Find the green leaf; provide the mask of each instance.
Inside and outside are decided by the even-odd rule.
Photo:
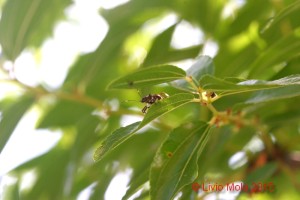
[[[225,20],[226,25],[227,29],[221,32],[221,33],[225,34],[225,38],[223,35],[221,42],[228,42],[228,38],[230,38],[238,35],[248,29],[250,24],[254,21],[256,22],[262,20],[259,18],[263,18],[265,20],[266,11],[267,13],[270,8],[270,6],[271,2],[267,1],[261,1],[259,5],[259,7],[256,1],[245,1],[245,5],[244,5],[239,9],[237,11],[237,17],[232,18],[232,20]],[[223,54],[222,50],[220,54]]]
[[[185,71],[175,66],[169,65],[160,65],[162,66],[157,66],[139,69],[139,70],[120,78],[112,82],[108,87],[108,89],[129,89],[142,87],[156,85],[158,84],[170,82],[175,80],[184,78],[185,76]]]
[[[10,137],[18,123],[25,113],[30,107],[34,101],[34,98],[31,96],[25,96],[21,98],[18,101],[2,111],[1,119],[0,124],[0,154],[3,149],[6,143]]]
[[[144,26],[146,21],[150,20],[154,17],[162,15],[161,11],[166,8],[158,2],[148,1],[143,1],[142,3],[134,1],[128,1],[130,2],[108,10],[101,9],[101,14],[109,24],[109,30],[104,39],[95,51],[79,57],[77,62],[71,68],[69,74],[66,79],[65,86],[73,91],[75,89],[82,88],[90,96],[102,99],[107,98],[108,93],[103,92],[107,87],[108,84],[117,77],[121,76],[120,71],[126,71],[126,67],[128,63],[128,57],[124,55],[124,44],[132,34],[135,34]],[[124,70],[119,70],[121,65]]]
[[[68,177],[76,173],[75,163],[70,162],[70,158],[73,156],[70,152],[70,149],[62,148],[58,145],[50,151],[18,167],[17,171],[20,173],[26,170],[38,169],[39,175],[35,180],[36,185],[30,190],[25,194],[21,193],[22,195],[24,194],[24,198],[20,199],[42,199],[46,197],[50,199],[64,199],[65,195],[61,189],[64,187]],[[47,187],[47,190],[43,189]]]
[[[162,61],[161,60],[169,50],[170,44],[172,37],[174,31],[176,27],[176,24],[171,26],[157,36],[154,40],[150,50],[149,51],[144,61],[143,66],[146,66],[159,64],[158,62]]]
[[[214,66],[212,58],[211,58],[208,56],[200,56],[196,61],[187,71],[187,76],[191,76],[195,81],[196,79],[196,83],[205,75],[210,74],[208,75],[213,75],[214,73]],[[183,88],[187,88],[191,85],[185,80],[178,80],[172,83],[175,87]]]
[[[38,125],[38,128],[43,128],[63,126],[70,126],[81,120],[84,116],[89,115],[94,109],[93,107],[80,103],[72,101],[60,100],[62,101],[57,102],[57,104],[48,111],[46,113],[41,120]]]
[[[271,81],[252,80],[248,80],[236,83],[231,82],[218,78],[209,75],[205,75],[200,81],[200,84],[203,89],[212,91],[216,92],[220,92],[220,95],[224,95],[223,96],[231,94],[261,90],[284,87],[283,88],[287,87],[291,85],[300,85],[300,75],[294,75],[282,78],[277,80]]]
[[[97,148],[94,154],[94,160],[97,161],[101,160],[106,154],[114,149],[122,143],[128,139],[137,131],[156,118],[181,106],[192,101],[194,99],[194,95],[187,93],[183,93],[181,94],[177,94],[170,97],[162,100],[154,104],[149,110],[145,116],[142,122],[137,122],[125,127],[120,128],[115,131],[105,139],[105,140],[101,145],[101,146]]]
[[[271,177],[275,172],[278,168],[277,163],[272,162],[263,166],[248,174],[244,182],[246,183],[244,184],[251,185],[253,183],[263,182],[265,180]]]
[[[194,58],[199,54],[199,52],[203,47],[203,45],[195,45],[197,46],[186,47],[188,48],[176,49],[172,49],[167,52],[159,62],[160,63],[167,63],[179,61],[187,59]]]
[[[146,168],[148,169],[142,170],[144,171],[137,176],[132,179],[131,180],[131,184],[130,182],[129,189],[125,192],[127,193],[123,196],[122,200],[126,200],[130,198],[133,195],[140,189],[142,185],[148,181],[149,177],[150,167]]]
[[[253,94],[245,103],[248,104],[260,103],[265,102],[277,100],[288,98],[297,97],[295,96],[300,96],[300,84],[298,85],[291,85],[279,88],[265,90],[259,91]]]
[[[20,189],[19,185],[20,185],[19,181],[16,181],[16,182],[12,184],[8,184],[4,185],[3,191],[1,195],[1,199],[18,200],[22,199],[20,198],[20,194],[19,193]]]
[[[203,150],[209,137],[209,126],[203,122],[198,122],[196,123],[191,123],[183,125],[173,130],[158,151],[151,166],[150,179],[150,191],[151,199],[161,199],[168,200],[173,198],[182,187],[193,182],[197,176],[197,162],[200,154]]]
[[[198,195],[192,188],[190,184],[189,184],[185,186],[181,189],[181,191],[182,195],[177,199],[179,200],[193,200],[197,199],[197,195]]]
[[[156,118],[173,110],[190,102],[194,99],[194,95],[189,93],[178,93],[180,94],[176,94],[169,97],[161,100],[155,103],[150,107],[143,120],[140,124],[139,127],[140,128],[144,126]]]
[[[249,69],[248,66],[250,66],[258,55],[257,45],[252,43],[249,44],[244,47],[239,51],[235,52],[231,52],[230,47],[226,47],[226,49],[224,46],[228,46],[227,43],[223,45],[223,47],[224,48],[220,48],[219,51],[220,53],[214,57],[214,62],[216,65],[216,70],[215,74],[219,77],[238,76],[243,76],[247,73]],[[234,44],[237,42],[233,41],[235,42],[230,42],[230,44]],[[243,67],[243,66],[247,66],[248,67]]]
[[[291,109],[287,110],[284,112],[277,114],[273,114],[269,116],[265,119],[264,120],[266,123],[271,124],[278,125],[276,126],[286,123],[291,123],[293,121],[298,122],[300,118],[300,110],[296,109],[291,107]]]
[[[168,63],[196,57],[199,53],[200,49],[204,46],[202,45],[192,46],[187,48],[179,49],[172,49],[170,46],[172,36],[177,24],[175,24],[164,31],[155,38],[151,47],[144,61],[143,66],[148,66],[160,64],[164,63]]]
[[[300,23],[298,19],[300,10],[300,3],[299,1],[295,1],[288,6],[284,8],[273,18],[270,21],[262,31],[262,36],[263,38],[271,43],[272,42],[278,40],[278,38],[282,38],[283,34],[286,34],[293,31],[298,27],[299,27]],[[286,29],[287,30],[283,31],[283,26],[285,30]]]
[[[136,122],[132,124],[125,127],[120,128],[116,130],[110,135],[109,135],[101,145],[102,146],[98,147],[94,153],[94,161],[99,161],[108,153],[114,149],[118,146],[125,141],[130,138],[130,136],[138,130],[139,129],[137,129],[140,124],[140,122]]]
[[[251,78],[260,78],[265,79],[271,77],[275,74],[277,70],[276,68],[281,67],[280,64],[283,68],[286,63],[287,63],[294,58],[299,56],[298,52],[300,51],[300,40],[299,36],[289,35],[290,36],[282,37],[271,45],[265,50],[259,56],[253,63],[249,68],[249,73],[248,77]]]
[[[192,66],[187,70],[187,75],[189,76],[193,76],[191,77],[195,78],[198,82],[202,77],[203,76],[207,74],[214,75],[214,64],[212,58],[208,56],[200,56]]]
[[[198,24],[201,28],[201,29],[204,33],[211,34],[215,35],[217,27],[220,26],[222,9],[224,4],[225,4],[225,1],[219,2],[218,3],[207,0],[203,0],[199,1],[176,1],[176,3],[173,1],[169,1],[172,2],[171,6],[176,8],[175,12],[179,14],[180,18],[186,20],[192,24]],[[200,12],[198,11],[201,10]],[[185,36],[188,37],[190,36]]]
[[[3,51],[7,57],[11,60],[15,60],[22,50],[29,45],[32,46],[39,46],[50,33],[54,26],[56,21],[64,15],[64,10],[67,6],[71,4],[71,0],[54,0],[50,1],[36,0],[8,0],[3,9],[0,24],[0,42],[2,46]]]
[[[98,138],[96,133],[97,127],[101,126],[102,125],[100,122],[99,117],[94,115],[89,114],[82,117],[80,119],[76,125],[77,130],[77,134],[73,136],[74,139],[72,151],[73,158],[78,159],[80,159],[82,155],[94,145]]]

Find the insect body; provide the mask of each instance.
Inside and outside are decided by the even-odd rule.
[[[143,113],[146,113],[147,109],[148,109],[152,106],[151,105],[162,99],[170,97],[169,96],[169,95],[163,92],[159,94],[150,94],[142,98],[141,102],[144,103],[146,103],[146,105],[142,110]]]

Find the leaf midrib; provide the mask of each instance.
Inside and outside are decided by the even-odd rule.
[[[176,154],[176,152],[180,149],[182,145],[184,145],[186,141],[192,137],[193,137],[193,135],[206,125],[202,125],[204,126],[201,126],[197,129],[192,132],[189,136],[185,138],[183,142],[175,149],[174,154]],[[162,176],[161,175],[164,170],[168,165],[168,163],[169,163],[171,159],[168,159],[164,166],[163,167],[160,173],[159,172],[159,177],[156,182],[159,182]],[[181,171],[185,171],[184,170],[189,162],[192,156],[190,156],[188,160],[184,166],[183,170]],[[197,147],[198,147],[202,140],[201,140],[203,136],[203,134],[201,138],[199,141],[196,146]],[[179,182],[180,181],[178,181],[173,191],[176,190],[177,185],[178,187]],[[193,155],[196,149],[197,149],[199,148],[194,148],[194,149],[191,155]],[[180,180],[183,175],[183,173],[181,173],[179,179]],[[206,132],[209,127],[208,127],[205,130]]]
[[[13,56],[17,56],[16,55],[20,49],[22,42],[23,41],[27,31],[29,29],[30,23],[31,22],[35,12],[39,6],[41,0],[33,0],[30,6],[28,11],[23,19],[23,21],[21,24],[20,31],[19,29],[19,34],[17,34],[16,42],[14,48],[13,52]]]

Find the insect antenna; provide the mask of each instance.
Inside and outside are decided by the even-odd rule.
[[[135,100],[122,100],[121,103],[134,102],[139,102],[141,101]]]
[[[139,103],[142,101],[138,100],[122,100],[121,103],[135,102],[139,102]],[[140,97],[142,97],[141,94],[141,92],[138,88],[137,91]]]

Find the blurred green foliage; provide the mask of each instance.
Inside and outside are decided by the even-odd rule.
[[[142,194],[134,199],[177,199],[203,199],[215,191],[198,194],[192,189],[192,182],[224,184],[239,181],[247,183],[272,183],[276,189],[263,192],[258,189],[239,193],[236,199],[300,199],[300,114],[299,110],[300,90],[300,1],[288,0],[257,1],[253,0],[163,0],[132,0],[113,9],[100,9],[99,14],[108,22],[109,30],[104,39],[94,52],[80,55],[70,69],[64,82],[57,90],[50,90],[42,85],[31,87],[23,84],[16,79],[8,80],[22,88],[22,95],[15,98],[8,97],[0,101],[0,152],[2,150],[18,122],[33,105],[41,109],[42,116],[37,123],[37,129],[60,129],[64,134],[59,143],[48,152],[17,167],[9,173],[19,181],[4,190],[3,199],[76,199],[83,190],[92,185],[90,199],[103,199],[108,186],[115,175],[128,169],[132,170],[128,189],[123,199],[127,199],[138,191]],[[73,4],[70,0],[6,0],[2,6],[0,23],[1,65],[6,61],[15,61],[24,50],[30,48],[38,49],[52,32],[57,22],[64,18],[64,10]],[[202,43],[179,49],[172,45],[174,33],[183,23],[187,23],[198,29],[203,35]],[[137,102],[123,102],[138,98],[138,91],[143,95],[165,92],[171,96],[151,106],[145,117],[141,111],[133,108],[145,106]],[[170,14],[177,15],[177,21],[153,37],[142,32],[151,23],[156,23]],[[20,185],[25,173],[34,170],[36,178],[31,189],[21,190]],[[136,41],[148,52],[136,62],[129,62]],[[143,121],[121,128],[122,122],[129,116],[139,116]],[[179,61],[187,60],[195,63],[186,72],[171,65],[179,65]],[[217,45],[217,52],[213,59],[202,55],[211,44]],[[231,160],[239,153],[243,153],[244,162],[240,164]],[[98,148],[95,159],[101,158],[99,162],[93,162],[93,153]],[[116,90],[120,88],[135,88],[132,90]],[[258,142],[263,144],[261,148],[256,147]]]

